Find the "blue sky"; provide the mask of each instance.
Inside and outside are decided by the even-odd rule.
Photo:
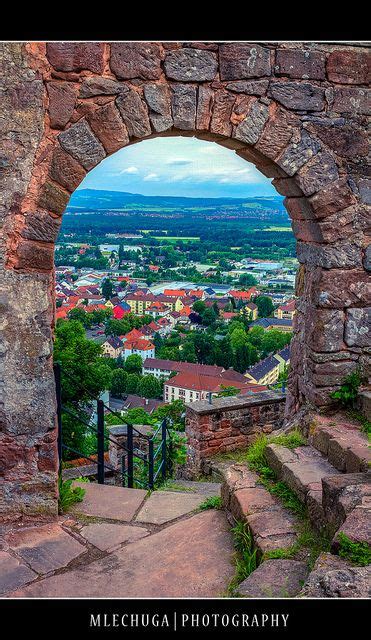
[[[198,197],[230,197],[273,196],[278,194],[268,179],[264,176],[251,164],[241,158],[234,152],[215,143],[188,137],[160,137],[140,142],[122,149],[104,160],[95,168],[89,172],[78,188],[102,189],[131,192],[147,195],[162,195]]]

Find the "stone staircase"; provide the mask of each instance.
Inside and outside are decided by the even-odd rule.
[[[330,416],[316,416],[308,430],[308,444],[294,449],[272,443],[266,447],[266,458],[277,479],[283,481],[294,493],[306,509],[306,513],[313,528],[320,532],[326,531],[331,537],[331,553],[321,553],[310,574],[303,551],[298,550],[291,558],[266,560],[238,587],[239,594],[248,597],[282,597],[282,583],[280,576],[285,575],[287,586],[285,596],[358,597],[368,595],[370,580],[370,567],[357,567],[337,555],[339,550],[339,535],[342,531],[352,542],[371,544],[371,488],[369,467],[371,459],[371,453],[366,434],[361,431],[360,424],[341,414]],[[225,507],[233,519],[246,522],[251,533],[260,558],[266,558],[275,551],[287,553],[296,546],[300,529],[298,518],[264,487],[258,475],[248,470],[247,463],[211,462],[212,474],[222,480],[222,496]],[[347,581],[342,580],[346,574]],[[332,577],[329,583],[329,573]]]

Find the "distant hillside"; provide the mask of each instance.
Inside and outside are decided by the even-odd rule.
[[[83,210],[92,212],[99,210],[114,211],[121,210],[126,211],[132,209],[143,209],[143,211],[155,208],[155,209],[178,210],[213,209],[217,207],[230,208],[243,208],[281,211],[285,212],[283,204],[283,198],[279,195],[272,197],[226,198],[199,198],[164,196],[148,196],[126,192],[88,189],[82,189],[74,192],[68,205],[67,212],[72,213],[77,213]]]

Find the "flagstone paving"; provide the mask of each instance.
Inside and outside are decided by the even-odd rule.
[[[143,502],[147,494],[146,490],[140,489],[127,489],[110,485],[100,485],[96,483],[82,483],[76,482],[74,484],[82,487],[85,491],[85,496],[83,502],[77,504],[73,510],[76,513],[80,513],[86,515],[121,521],[131,521],[137,511]]]
[[[233,546],[229,527],[223,512],[209,510],[178,522],[136,542],[126,545],[121,549],[89,564],[84,564],[76,569],[38,581],[12,594],[12,596],[37,597],[214,597],[222,595],[234,573],[232,561]]]
[[[165,491],[155,491],[144,504],[136,517],[136,521],[140,522],[156,524],[160,525],[184,515],[200,506],[201,503],[205,501],[205,496],[200,494]]]
[[[224,511],[210,510],[199,512],[198,507],[208,496],[220,494],[220,484],[200,482],[199,492],[196,482],[180,481],[176,488],[170,483],[170,490],[147,493],[145,491],[88,483],[82,485],[86,492],[84,500],[53,524],[25,528],[4,534],[4,551],[0,552],[1,592],[4,596],[19,597],[215,597],[224,593],[234,573],[233,560],[233,541]]]
[[[142,527],[136,527],[127,525],[104,523],[94,523],[83,527],[79,533],[90,543],[102,551],[110,550],[126,542],[133,542],[145,536],[149,535],[150,532],[146,529]]]

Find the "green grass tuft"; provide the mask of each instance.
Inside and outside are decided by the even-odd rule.
[[[342,532],[340,532],[337,537],[339,544],[339,556],[350,561],[354,564],[360,566],[366,566],[371,564],[371,546],[366,542],[354,542]]]
[[[253,537],[246,523],[240,521],[232,528],[232,532],[234,539],[234,546],[236,551],[235,560],[235,575],[232,579],[228,587],[228,593],[230,596],[237,597],[238,595],[237,586],[244,580],[259,566],[259,560],[257,556],[257,551],[254,547]]]
[[[58,483],[59,490],[58,505],[58,510],[59,514],[65,513],[75,504],[82,501],[85,495],[85,491],[83,488],[76,486],[77,487],[72,487],[73,480],[63,481],[60,476]]]
[[[294,449],[298,447],[303,446],[307,444],[306,440],[299,430],[296,429],[291,432],[287,434],[283,434],[278,436],[274,436],[269,438],[269,442],[281,445],[290,449]]]
[[[199,505],[199,510],[217,509],[219,510],[223,508],[223,503],[221,497],[217,496],[212,496],[207,498],[204,502]]]

